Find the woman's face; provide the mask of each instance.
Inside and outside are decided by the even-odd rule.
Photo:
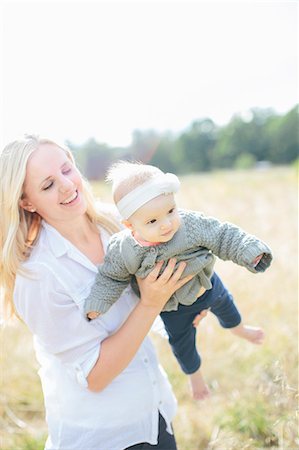
[[[54,144],[41,144],[38,149],[33,152],[28,160],[24,188],[23,197],[20,204],[23,208],[29,211],[35,210],[44,219],[50,224],[55,226],[59,222],[71,221],[86,212],[87,205],[82,193],[82,179],[80,174],[67,155],[62,149]]]

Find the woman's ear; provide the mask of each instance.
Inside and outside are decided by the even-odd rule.
[[[36,210],[32,204],[25,198],[24,198],[19,201],[19,206],[25,210],[29,212],[35,212]]]
[[[133,229],[133,227],[131,223],[127,220],[122,220],[121,223],[126,227],[131,230]]]

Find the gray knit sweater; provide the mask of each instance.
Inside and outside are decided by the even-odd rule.
[[[196,274],[193,279],[176,291],[166,304],[163,311],[177,310],[178,304],[191,305],[196,299],[201,286],[208,290],[212,287],[210,279],[212,275],[215,262],[215,255],[224,260],[230,260],[254,273],[265,271],[271,263],[272,257],[270,248],[254,236],[246,233],[238,227],[228,222],[223,223],[212,217],[207,217],[200,213],[194,211],[180,210],[181,226],[172,239],[168,242],[146,247],[141,246],[127,229],[113,235],[110,240],[103,264],[99,266],[98,274],[85,305],[85,313],[92,311],[104,313],[113,305],[130,282],[134,290],[138,292],[138,287],[135,276],[145,278],[158,261],[164,260],[164,268],[169,259],[173,257],[177,258],[177,264],[181,261],[186,261],[187,265],[182,276],[190,274]],[[259,254],[264,254],[258,265],[254,268],[253,261]]]

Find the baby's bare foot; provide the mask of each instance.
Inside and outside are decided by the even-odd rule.
[[[263,343],[265,336],[265,334],[262,328],[244,325],[240,323],[240,325],[236,327],[231,329],[231,332],[236,335],[249,341],[255,344],[259,345]]]
[[[204,380],[200,370],[198,370],[194,373],[189,375],[190,384],[191,388],[192,394],[193,399],[198,401],[203,400],[209,397],[210,395],[210,391],[207,385]]]

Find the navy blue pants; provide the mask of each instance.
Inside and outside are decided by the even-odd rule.
[[[186,306],[179,303],[178,311],[162,312],[160,315],[163,321],[169,337],[169,342],[176,357],[183,371],[187,374],[192,374],[201,366],[201,359],[196,347],[196,329],[192,323],[197,314],[204,310],[209,308],[212,313],[216,315],[222,327],[227,328],[232,328],[240,324],[241,320],[241,316],[234,303],[232,295],[228,291],[218,276],[214,273],[211,279],[212,284],[212,288],[208,290],[191,305]]]
[[[152,445],[148,443],[141,443],[128,447],[124,450],[149,450],[153,449],[158,450],[177,450],[177,448],[175,439],[174,435],[168,433],[166,429],[166,424],[164,419],[160,413],[159,416],[159,429],[158,442],[156,445]]]

